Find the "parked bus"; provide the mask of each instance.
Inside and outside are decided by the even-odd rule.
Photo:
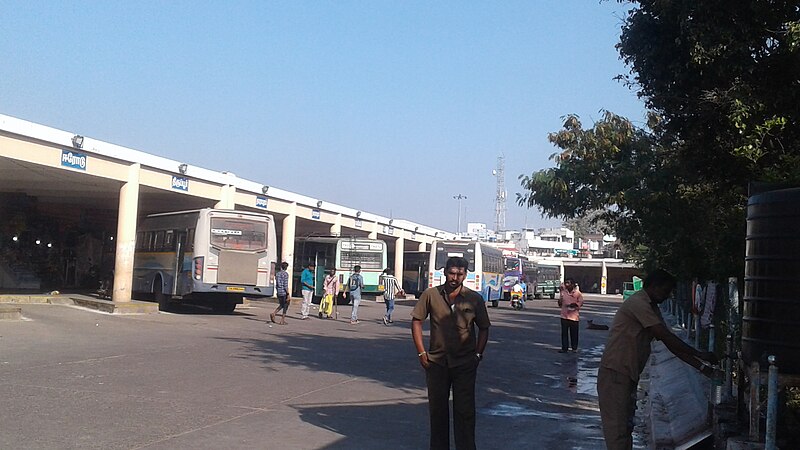
[[[526,295],[529,298],[533,297],[538,277],[538,267],[537,263],[522,256],[505,256],[504,261],[505,271],[502,286],[502,299],[506,301],[510,300],[511,293],[512,289],[517,282],[521,281],[525,283],[527,288]],[[492,306],[497,306],[496,301]]]
[[[132,286],[133,293],[151,295],[158,302],[160,310],[166,310],[171,300],[185,300],[210,305],[215,311],[231,313],[244,297],[268,297],[274,294],[274,276],[277,257],[275,225],[272,216],[262,213],[204,208],[199,210],[172,212],[148,215],[138,227],[135,250]]]
[[[537,275],[537,280],[534,292],[534,296],[538,299],[548,295],[551,299],[554,299],[561,283],[561,272],[559,266],[553,266],[538,264]]]
[[[405,292],[414,295],[418,297],[428,286],[428,268],[430,252],[424,251],[406,251],[404,254],[404,264],[402,276],[402,287]]]
[[[379,276],[386,267],[387,261],[387,247],[384,241],[372,239],[349,237],[323,237],[314,236],[297,239],[295,246],[295,255],[293,279],[294,295],[299,297],[301,293],[300,275],[310,262],[316,265],[315,275],[315,288],[314,297],[317,302],[323,295],[323,283],[326,269],[334,267],[343,287],[349,278],[355,265],[361,265],[361,274],[364,279],[364,287],[361,293],[370,294],[378,294]],[[348,296],[345,302],[350,302]]]
[[[502,297],[502,280],[504,271],[502,251],[480,242],[468,241],[434,241],[429,256],[429,278],[428,283],[429,287],[445,284],[444,266],[449,257],[457,256],[466,258],[468,262],[468,273],[464,285],[470,289],[480,293],[485,302],[490,300],[493,304]]]

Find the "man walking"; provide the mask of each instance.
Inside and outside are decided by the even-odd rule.
[[[485,303],[479,294],[463,286],[467,273],[468,261],[462,257],[451,257],[446,262],[444,271],[446,278],[445,284],[427,289],[422,293],[412,313],[412,335],[421,366],[425,369],[429,404],[430,428],[430,449],[449,450],[449,397],[452,388],[453,406],[453,424],[456,450],[475,450],[475,428],[476,424],[475,401],[475,384],[477,369],[488,341],[490,323]],[[428,350],[424,350],[422,324],[430,315],[430,341]]]
[[[560,353],[565,353],[569,350],[571,342],[571,349],[575,352],[578,348],[579,320],[579,312],[583,304],[583,296],[572,278],[567,278],[560,288],[558,304],[561,309],[561,348]]]
[[[303,298],[301,308],[301,317],[304,321],[309,318],[310,307],[314,291],[314,274],[315,264],[310,262],[301,274],[301,292]]]
[[[394,309],[395,296],[399,294],[404,294],[397,280],[393,275],[393,269],[386,269],[384,279],[383,277],[384,293],[383,293],[386,309],[386,313],[383,318],[384,326],[393,323],[392,316]]]
[[[361,270],[360,264],[353,267],[353,272],[348,281],[348,290],[351,300],[351,313],[350,324],[359,324],[358,315],[358,308],[360,304],[362,288],[364,287],[364,283],[362,275],[360,274]]]
[[[276,284],[276,288],[279,304],[275,311],[270,314],[270,318],[273,323],[275,323],[275,318],[277,313],[282,309],[281,321],[277,324],[286,325],[285,317],[289,306],[288,291],[288,274],[287,270],[288,266],[288,262],[281,262],[280,269],[275,276]]]
[[[669,331],[663,320],[658,305],[667,299],[677,283],[675,278],[667,272],[659,269],[652,272],[645,278],[642,290],[638,291],[622,303],[613,320],[607,344],[600,363],[597,385],[603,432],[607,448],[611,450],[626,450],[632,448],[632,433],[635,408],[635,396],[639,377],[647,362],[651,349],[651,342],[654,338],[662,341],[669,350],[683,361],[699,370],[710,378],[715,370],[702,362],[717,363],[717,357],[711,352],[701,352],[688,345]]]

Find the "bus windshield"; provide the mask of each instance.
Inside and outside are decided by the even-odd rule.
[[[267,228],[268,224],[264,222],[218,217],[211,217],[211,245],[223,249],[255,251],[266,249]]]
[[[378,252],[347,250],[341,250],[341,268],[351,268],[356,265],[360,265],[365,270],[379,270],[383,269],[383,253]]]
[[[520,260],[517,258],[505,258],[505,270],[508,272],[516,272],[520,271]]]
[[[463,257],[467,259],[468,263],[468,271],[475,271],[475,243],[464,244],[439,242],[436,245],[435,267],[431,269],[439,270],[444,269],[447,259],[451,257]]]

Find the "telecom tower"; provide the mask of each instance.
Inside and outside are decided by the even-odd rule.
[[[497,166],[495,170],[492,171],[496,178],[495,220],[495,232],[497,232],[505,230],[506,202],[506,193],[504,185],[504,156],[497,156]]]

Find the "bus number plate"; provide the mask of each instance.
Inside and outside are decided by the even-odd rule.
[[[245,289],[244,287],[234,286],[228,286],[227,289],[227,291],[232,291],[241,292],[245,291]]]

